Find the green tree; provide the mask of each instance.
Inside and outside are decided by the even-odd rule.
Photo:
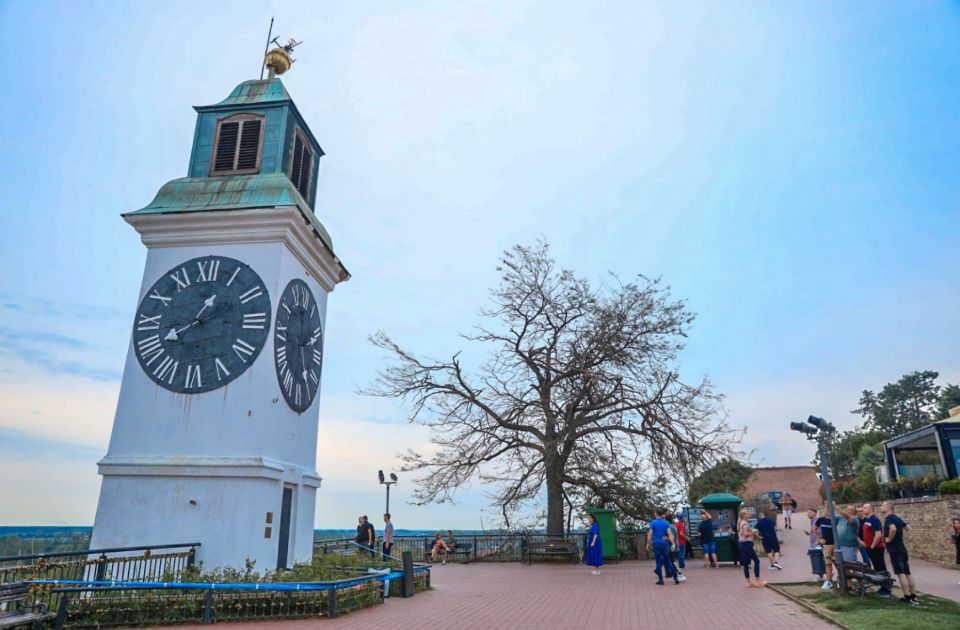
[[[869,501],[876,500],[879,496],[879,486],[876,481],[875,468],[885,463],[885,456],[881,450],[869,445],[864,445],[860,449],[855,461],[856,476],[854,484],[858,493],[858,499]]]
[[[719,492],[728,492],[737,494],[741,492],[747,480],[753,472],[752,468],[733,459],[726,458],[696,477],[689,486],[688,497],[690,505],[695,505],[700,499],[709,494]]]
[[[960,405],[960,385],[953,384],[949,384],[942,388],[940,398],[937,404],[937,419],[945,419],[949,417],[949,410]]]
[[[895,383],[887,383],[878,394],[868,390],[864,390],[859,401],[859,407],[851,412],[859,415],[865,419],[864,428],[884,432],[894,436],[902,434],[930,423],[936,418],[939,412],[938,405],[941,395],[940,387],[935,383],[938,373],[930,370],[906,374]]]
[[[892,437],[889,433],[881,431],[870,431],[862,429],[833,434],[827,438],[826,446],[829,454],[828,464],[832,478],[839,479],[848,478],[856,475],[856,457],[864,446],[878,447],[883,441]],[[819,453],[815,456],[814,463],[820,470]]]

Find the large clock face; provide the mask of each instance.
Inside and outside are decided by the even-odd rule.
[[[301,413],[310,407],[317,393],[320,382],[323,352],[323,340],[321,320],[318,305],[308,285],[296,278],[289,283],[281,296],[277,311],[274,341],[276,371],[281,390],[287,403],[294,411]]]
[[[267,338],[271,320],[271,302],[263,281],[249,266],[235,259],[219,256],[207,256],[187,261],[164,273],[147,292],[137,311],[133,332],[133,342],[136,356],[147,376],[164,388],[175,392],[191,394],[215,390],[238,377],[256,360]]]

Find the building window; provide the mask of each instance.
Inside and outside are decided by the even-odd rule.
[[[311,181],[313,156],[310,146],[298,129],[295,135],[293,151],[293,155],[290,178],[297,189],[305,199],[309,201],[309,193]]]
[[[262,139],[263,117],[250,114],[239,114],[218,120],[210,173],[217,175],[250,174],[259,172],[262,149]]]

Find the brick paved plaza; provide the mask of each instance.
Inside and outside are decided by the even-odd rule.
[[[335,630],[385,628],[392,630],[466,629],[547,630],[654,628],[675,629],[724,627],[739,622],[754,627],[809,630],[834,627],[771,589],[745,589],[740,568],[703,569],[700,558],[687,564],[687,582],[656,587],[651,561],[627,561],[605,567],[602,576],[591,576],[587,567],[555,564],[482,563],[435,566],[433,572],[433,590],[410,599],[393,599],[380,606],[353,613],[334,620],[303,620],[257,624],[217,624],[220,628],[241,630],[265,624],[272,630],[300,630],[319,627]],[[761,578],[774,582],[797,582],[810,578],[805,537],[799,528],[783,532],[785,554],[782,572],[770,573],[763,558]],[[960,572],[919,561],[912,563],[920,591],[960,600]]]

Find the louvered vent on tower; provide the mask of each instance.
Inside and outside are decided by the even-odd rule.
[[[262,117],[246,114],[229,117],[218,122],[217,132],[213,155],[211,174],[231,174],[254,173],[259,171],[261,150],[261,141]]]
[[[298,132],[295,136],[292,166],[291,171],[291,179],[297,189],[305,199],[309,201],[310,178],[312,173],[312,165],[313,155],[309,145]]]

